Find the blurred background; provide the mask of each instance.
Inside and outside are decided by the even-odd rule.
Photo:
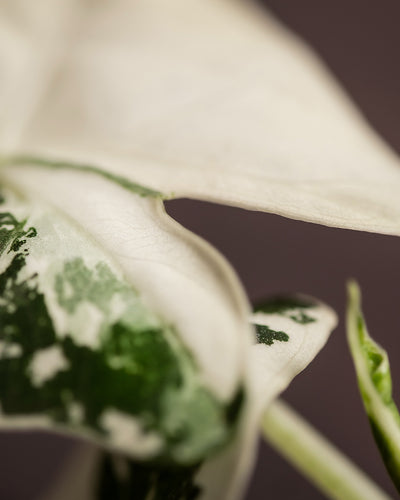
[[[282,397],[358,464],[395,498],[397,494],[391,485],[374,444],[359,396],[344,331],[345,283],[352,276],[360,282],[363,292],[363,304],[370,332],[388,350],[392,365],[395,397],[400,398],[400,238],[328,228],[285,219],[281,217],[188,200],[177,200],[167,203],[167,211],[185,226],[208,240],[226,256],[237,271],[252,301],[277,292],[296,291],[316,296],[334,307],[340,316],[339,326],[322,352],[306,371],[298,376]],[[369,121],[396,150],[400,153],[400,3],[396,0],[338,0],[334,1],[306,0],[264,0],[263,4],[300,35],[316,50],[362,110]],[[0,470],[0,500],[34,500],[56,471],[73,445],[65,439],[38,434],[2,434],[0,438],[1,457]],[[259,457],[246,500],[277,499],[316,500],[325,498],[265,444],[260,442]]]

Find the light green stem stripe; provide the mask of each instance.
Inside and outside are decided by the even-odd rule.
[[[286,404],[278,400],[270,405],[263,418],[262,427],[263,434],[266,440],[294,466],[298,469],[329,498],[337,500],[390,500],[389,496],[345,456],[312,427],[299,415]]]
[[[121,176],[117,175],[95,166],[62,161],[54,159],[48,159],[26,155],[15,155],[13,156],[0,156],[0,166],[18,166],[29,165],[57,169],[72,169],[84,172],[94,173],[103,177],[143,197],[166,198],[163,194],[158,191],[152,189],[133,182]]]

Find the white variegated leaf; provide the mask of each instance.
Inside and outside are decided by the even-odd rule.
[[[307,309],[318,327],[314,335],[314,347],[303,338],[309,325],[298,325],[295,314],[305,315],[298,307],[285,313],[290,339],[283,350],[266,345],[253,345],[254,337],[248,324],[249,312],[246,299],[234,274],[223,258],[205,243],[172,221],[163,210],[160,194],[97,170],[35,165],[3,167],[1,174],[4,196],[1,208],[1,314],[0,398],[1,406],[0,427],[17,429],[40,428],[76,435],[136,460],[184,467],[206,462],[195,479],[205,499],[239,498],[253,459],[261,414],[265,406],[315,355],[326,339],[327,330],[334,326],[330,313],[324,318],[318,307]],[[276,315],[257,312],[253,317],[261,324],[275,326]],[[151,477],[164,477],[165,467]]]
[[[193,483],[202,488],[212,499],[227,498],[240,498],[249,469],[254,459],[254,453],[258,432],[260,415],[267,402],[284,389],[293,377],[306,367],[324,345],[331,331],[336,325],[336,317],[332,310],[320,302],[306,296],[279,296],[264,301],[256,307],[256,311],[251,318],[253,323],[257,326],[257,344],[252,347],[251,360],[253,379],[252,405],[247,408],[245,416],[246,425],[242,425],[239,436],[221,455],[207,462]],[[64,490],[69,494],[68,485],[81,466],[81,459],[92,464],[100,459],[95,451],[84,450],[78,452],[74,459],[78,463],[64,479],[54,495]],[[87,485],[83,482],[80,500],[87,500]],[[49,500],[54,498],[50,495]]]
[[[200,411],[209,407],[215,419],[210,426],[210,440],[224,438],[223,412],[243,389],[250,332],[247,326],[247,304],[239,284],[224,260],[205,243],[183,229],[164,213],[160,199],[137,195],[93,173],[28,168],[15,170],[11,167],[9,176],[5,168],[2,179],[27,194],[24,200],[7,197],[2,207],[2,334],[3,389],[0,398],[3,411],[1,423],[6,426],[30,425],[47,426],[49,419],[63,425],[76,425],[77,431],[98,430],[111,436],[112,445],[135,456],[136,450],[128,449],[135,441],[158,451],[171,449],[159,432],[149,432],[165,412],[165,420],[162,426],[177,443],[176,462],[196,462],[199,457],[190,457],[190,446],[183,446],[168,416],[173,411],[178,421],[192,411],[200,427],[205,425]],[[13,381],[13,391],[7,390],[17,370],[23,376],[20,387]],[[200,439],[201,429],[196,429],[192,436],[201,448],[209,438]],[[131,386],[133,402],[127,403],[128,394],[124,388]],[[47,409],[46,420],[35,418]],[[138,412],[139,422],[132,422],[130,417]],[[121,386],[121,394],[114,392],[113,386]],[[224,364],[217,362],[223,352]],[[72,373],[79,367],[82,375]],[[157,365],[162,371],[155,376]]]
[[[330,334],[337,324],[336,314],[326,305],[307,296],[295,295],[297,296],[279,296],[270,298],[257,305],[250,321],[256,328],[257,344],[253,345],[250,357],[252,384],[252,405],[247,408],[245,415],[246,424],[241,427],[239,438],[230,447],[214,460],[209,461],[200,473],[200,480],[207,484],[213,493],[214,498],[222,498],[226,492],[229,498],[240,498],[247,474],[254,459],[254,448],[257,442],[260,417],[268,404],[289,385],[292,379],[310,363],[325,344]],[[224,478],[231,475],[231,481],[228,486]]]
[[[252,363],[257,375],[255,388],[257,395],[256,399],[264,405],[288,386],[293,377],[303,370],[314,358],[325,344],[331,332],[337,325],[337,318],[333,310],[324,304],[310,297],[298,295],[294,296],[279,296],[271,298],[257,305],[251,319],[256,328],[258,345],[252,347]],[[267,392],[262,380],[272,380]]]
[[[165,214],[160,198],[145,191],[134,192],[96,173],[35,168],[11,169],[2,171],[3,196],[0,213],[1,292],[0,311],[0,429],[43,429],[75,435],[136,460],[183,467],[197,465],[223,447],[234,438],[248,398],[248,356],[253,336],[248,321],[248,305],[238,281],[226,262],[207,244],[183,229]]]
[[[372,131],[315,57],[299,39],[290,34],[272,18],[251,3],[237,0],[117,0],[109,1],[69,0],[65,2],[2,0],[0,78],[3,83],[4,116],[1,124],[0,145],[5,154],[29,153],[41,157],[98,165],[174,196],[188,196],[262,210],[329,225],[395,234],[400,234],[400,170],[398,158]]]

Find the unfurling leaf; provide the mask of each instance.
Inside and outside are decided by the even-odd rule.
[[[347,317],[347,328],[348,340],[356,371],[360,391],[366,412],[371,425],[372,431],[386,467],[396,487],[400,492],[400,416],[397,408],[392,398],[392,383],[389,362],[386,351],[373,340],[369,335],[361,309],[361,297],[359,287],[355,282],[351,282],[348,287],[349,299]]]

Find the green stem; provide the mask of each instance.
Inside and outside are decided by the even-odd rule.
[[[294,466],[299,470],[330,499],[341,500],[390,500],[389,496],[345,456],[313,428],[299,415],[286,404],[277,400],[269,406],[268,410],[263,417],[262,428],[265,439]]]

